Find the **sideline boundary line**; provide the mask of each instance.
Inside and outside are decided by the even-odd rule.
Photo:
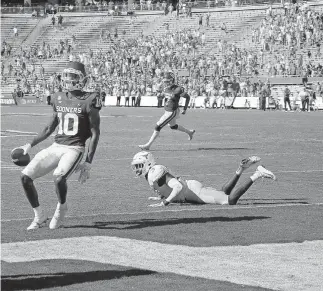
[[[191,212],[196,211],[209,211],[226,210],[224,211],[232,210],[230,211],[237,210],[245,209],[268,208],[290,207],[297,206],[295,207],[305,206],[307,207],[312,206],[319,206],[323,205],[323,202],[316,203],[308,203],[310,204],[296,203],[281,204],[273,205],[262,205],[254,206],[256,205],[248,206],[243,205],[227,206],[224,207],[219,205],[218,207],[208,208],[197,208],[173,209],[175,210],[169,209],[153,211],[145,211],[117,213],[100,213],[84,215],[72,216],[66,216],[66,218],[82,218],[86,217],[107,216],[128,215],[149,214],[153,213],[178,212],[182,212],[187,211]],[[2,222],[6,222],[23,221],[30,220],[33,218],[20,218],[16,219],[8,219],[0,220]],[[189,204],[187,205],[193,205]]]

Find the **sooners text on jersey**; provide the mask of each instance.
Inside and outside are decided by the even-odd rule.
[[[176,85],[172,85],[164,89],[164,97],[168,99],[166,103],[165,104],[165,110],[168,111],[176,111],[179,106],[179,103],[181,95],[184,93],[184,88],[180,86]]]
[[[89,120],[89,112],[94,108],[100,110],[102,106],[100,96],[98,92],[89,92],[79,91],[78,95],[70,98],[68,96],[69,92],[61,92],[55,93],[52,97],[52,102],[53,110],[57,113],[59,120],[58,130],[55,139],[55,143],[72,146],[85,146],[85,142],[91,135]]]

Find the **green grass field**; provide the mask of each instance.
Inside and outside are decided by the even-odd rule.
[[[2,276],[1,280],[2,290],[227,290],[322,290],[323,283],[320,268],[323,263],[323,165],[322,112],[300,113],[287,113],[275,111],[236,111],[190,110],[177,122],[187,127],[197,129],[193,141],[188,141],[185,134],[165,128],[151,150],[158,162],[169,167],[173,173],[187,179],[195,179],[207,186],[218,188],[234,173],[241,159],[253,155],[259,155],[262,159],[261,163],[276,174],[278,181],[261,180],[255,183],[235,206],[199,205],[171,205],[164,208],[152,208],[147,198],[153,194],[144,179],[136,178],[131,170],[130,163],[135,153],[139,151],[138,144],[148,141],[157,120],[164,111],[156,108],[103,108],[100,141],[93,165],[90,180],[82,185],[77,182],[77,175],[72,175],[69,181],[68,200],[69,210],[64,227],[54,231],[44,228],[34,232],[27,232],[26,228],[33,219],[33,212],[24,195],[20,182],[20,168],[11,163],[10,150],[29,141],[35,133],[41,130],[49,118],[51,107],[2,107],[1,126],[1,162]],[[53,215],[57,201],[52,176],[48,175],[35,182],[42,206],[47,210],[49,217]],[[32,156],[53,142],[52,137],[30,151]],[[242,176],[241,181],[252,174],[254,167]]]

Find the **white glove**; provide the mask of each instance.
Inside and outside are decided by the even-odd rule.
[[[25,152],[22,153],[25,155],[29,152],[31,148],[31,144],[29,143],[28,143],[24,145],[13,149],[12,152],[17,149],[21,149]]]
[[[85,162],[83,163],[78,165],[75,171],[75,173],[79,172],[80,170],[80,174],[78,180],[81,184],[85,183],[88,178],[89,180],[90,176],[91,164],[87,162]]]

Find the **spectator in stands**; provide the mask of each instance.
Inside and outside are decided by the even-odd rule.
[[[302,78],[302,83],[306,88],[308,81],[308,75],[307,71],[304,70]]]
[[[189,108],[195,108],[196,106],[196,98],[198,95],[197,90],[193,88],[190,92],[190,94],[189,94],[191,98],[190,101]]]
[[[227,34],[228,33],[226,24],[227,23],[223,22],[220,27],[221,30]]]
[[[12,94],[12,97],[15,103],[15,105],[18,105],[17,99],[18,99],[17,89],[15,88]]]
[[[55,20],[55,15],[53,15],[51,19],[53,27],[55,26],[56,18]]]
[[[141,94],[140,89],[137,89],[136,94],[136,100],[135,107],[140,107],[141,101]]]
[[[103,106],[105,107],[106,96],[106,92],[102,91],[101,92],[101,101]]]
[[[45,70],[42,64],[40,66],[40,76],[43,80],[45,77]]]
[[[1,76],[4,76],[4,63],[5,62],[1,61]]]
[[[33,17],[37,17],[37,13],[38,14],[36,10],[34,9],[31,15]]]
[[[140,10],[144,10],[145,4],[145,0],[140,0]]]
[[[44,91],[44,95],[46,99],[47,105],[51,105],[51,96],[50,91],[48,87],[47,85]]]
[[[123,87],[123,90],[124,94],[123,92],[125,99],[125,108],[127,105],[128,103],[128,107],[130,106],[129,101],[130,103],[130,94],[128,88],[129,88],[127,83],[126,81]]]
[[[147,0],[147,9],[149,10],[153,10],[152,1],[151,0]]]
[[[16,26],[14,26],[13,31],[14,37],[18,37],[18,30]]]
[[[164,15],[167,15],[168,13],[168,9],[166,1],[165,0],[162,2],[162,6],[164,13]]]
[[[206,15],[206,21],[205,19],[206,27],[209,27],[210,23],[210,12],[208,11]]]
[[[289,107],[289,110],[292,111],[291,105],[290,102],[290,98],[291,92],[286,84],[284,91],[284,104],[285,112],[287,112],[287,103]]]
[[[269,97],[268,94],[266,86],[264,84],[260,84],[259,97],[260,95],[260,110],[261,110],[265,111],[266,109],[266,98]]]
[[[201,39],[201,43],[203,47],[205,46],[206,42],[206,36],[204,32],[202,32]]]
[[[200,28],[203,24],[203,17],[201,13],[199,16],[199,19],[198,22]]]
[[[63,22],[63,17],[64,16],[60,15],[58,17],[58,26],[61,27]]]
[[[174,10],[174,7],[171,2],[168,7],[168,12],[171,17],[172,15],[172,14]]]
[[[236,97],[237,99],[238,94],[240,91],[240,84],[236,79],[234,76],[232,83],[232,95],[233,97],[232,102],[230,106],[232,109],[234,104]]]
[[[315,87],[316,95],[319,97],[323,97],[323,87],[320,82],[317,82],[316,89]]]
[[[156,4],[155,8],[156,6],[156,10],[161,10],[161,4],[159,0],[157,0]]]

